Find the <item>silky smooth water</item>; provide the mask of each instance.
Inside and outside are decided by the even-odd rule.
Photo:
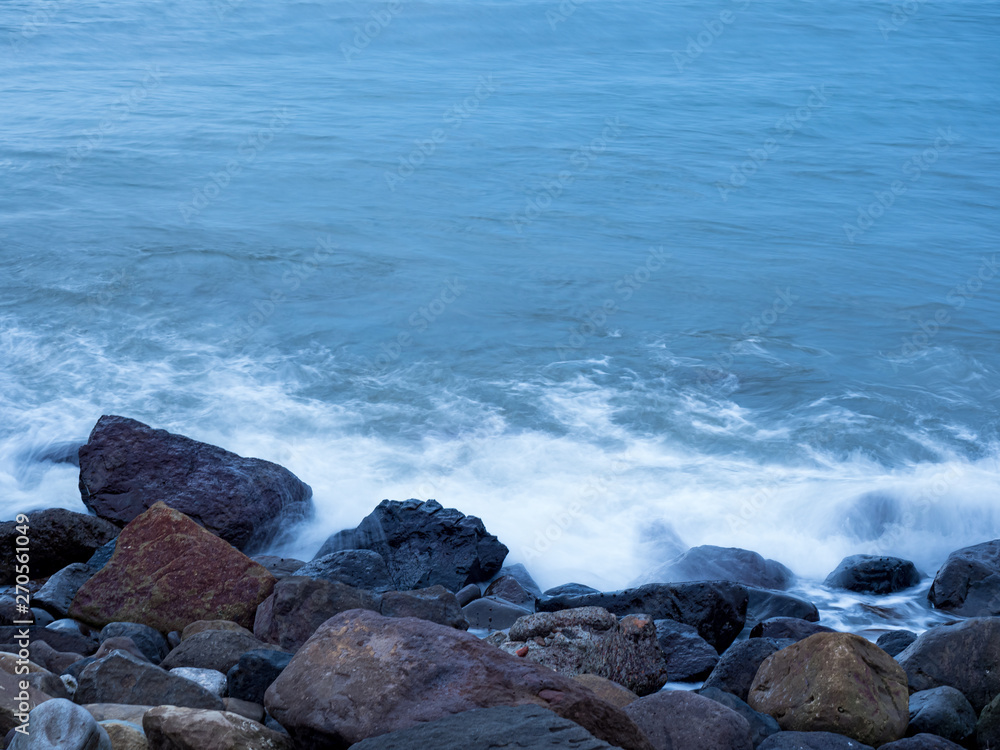
[[[481,517],[546,587],[571,579],[603,587],[624,585],[689,544],[745,546],[782,561],[806,579],[822,578],[846,554],[873,552],[906,556],[931,575],[950,550],[1000,536],[998,188],[1000,184],[1000,5],[980,0],[701,2],[675,0],[298,2],[287,0],[7,0],[0,9],[0,497],[4,515],[51,504],[81,509],[74,466],[54,460],[82,441],[101,413],[118,413],[287,466],[314,488],[318,517],[281,551],[309,557],[329,533],[356,523],[383,498],[428,497]]]

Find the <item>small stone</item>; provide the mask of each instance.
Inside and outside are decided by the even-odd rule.
[[[456,598],[461,606],[463,607],[475,600],[481,598],[482,594],[479,584],[469,584],[456,592]]]

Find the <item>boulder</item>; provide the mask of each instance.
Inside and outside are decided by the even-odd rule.
[[[997,695],[983,710],[974,729],[979,748],[1000,748],[1000,695]]]
[[[950,554],[935,576],[927,598],[933,607],[966,617],[984,617],[1000,615],[1000,539],[957,550]]]
[[[924,733],[937,735],[960,744],[966,743],[975,733],[977,718],[976,712],[962,693],[951,687],[943,686],[911,694],[909,698],[909,725],[906,734],[913,735]]]
[[[166,705],[162,705],[148,711],[143,718],[143,727],[151,750],[293,750],[293,745],[288,736],[270,729],[261,724],[236,714],[213,710],[203,710]]]
[[[655,620],[671,619],[696,627],[700,635],[720,653],[730,646],[745,625],[748,594],[745,586],[725,581],[705,581],[692,583],[670,584],[655,583],[621,591],[601,592],[594,594],[549,596],[540,601],[538,607],[539,611],[551,611],[588,606],[601,607],[619,616],[629,614],[647,614]]]
[[[158,502],[130,523],[122,532],[111,561],[80,588],[70,611],[73,617],[101,626],[118,621],[142,622],[162,632],[180,629],[197,620],[229,619],[246,626],[252,626],[257,605],[269,596],[276,581],[265,569],[219,538],[211,534],[183,514]]]
[[[594,674],[579,674],[573,676],[573,680],[593,692],[597,697],[615,707],[622,708],[637,699],[637,695],[622,685],[607,678]]]
[[[252,650],[241,655],[237,663],[227,673],[228,693],[230,697],[254,703],[263,704],[265,691],[277,678],[288,665],[292,658],[292,654],[274,650]]]
[[[138,622],[111,622],[104,626],[100,632],[100,638],[101,644],[110,638],[123,637],[130,638],[150,662],[157,665],[169,653],[170,649],[163,634],[151,627]]]
[[[364,740],[352,746],[354,750],[469,750],[483,748],[515,748],[521,750],[614,750],[610,744],[596,738],[575,722],[562,718],[547,708],[533,705],[521,705],[475,709]]]
[[[734,694],[742,700],[746,701],[755,676],[761,664],[784,645],[780,643],[768,637],[737,642],[722,654],[717,665],[706,679],[703,688],[713,687]]]
[[[752,628],[749,635],[750,639],[763,638],[801,640],[817,633],[826,632],[835,632],[830,628],[822,625],[797,618],[787,617],[775,617],[760,622]]]
[[[463,614],[472,629],[483,629],[494,631],[508,628],[521,617],[532,614],[532,610],[492,597],[481,597],[462,607]]]
[[[314,559],[297,570],[293,575],[318,578],[341,583],[354,587],[379,592],[389,591],[395,588],[385,561],[377,552],[366,549],[351,549],[337,551]]]
[[[301,560],[270,555],[254,555],[250,558],[267,569],[277,580],[294,574],[303,567],[308,563]]]
[[[773,560],[766,559],[756,552],[738,548],[727,548],[709,545],[693,547],[642,576],[640,583],[682,582],[715,580],[736,582],[749,586],[767,589],[785,590],[794,582],[794,574],[785,566]]]
[[[112,750],[148,750],[149,746],[141,726],[130,722],[114,720],[100,722],[100,726],[106,731],[111,743]]]
[[[832,588],[849,590],[856,592],[878,594],[890,594],[919,584],[920,576],[914,564],[910,561],[895,557],[866,555],[853,555],[843,559],[837,567],[826,577],[825,584]]]
[[[818,731],[810,732],[782,731],[767,738],[758,746],[757,750],[875,750],[872,747],[845,736],[837,733]]]
[[[151,427],[135,420],[117,416],[102,416],[93,429],[86,445],[80,448],[80,490],[83,503],[96,515],[119,525],[128,524],[160,501],[194,519],[211,532],[241,550],[264,546],[294,522],[311,515],[311,489],[285,468],[264,460],[239,456],[224,449]]]
[[[474,708],[528,704],[542,705],[577,723],[601,739],[624,750],[649,750],[649,746],[635,725],[621,711],[599,700],[593,693],[564,676],[528,660],[512,656],[468,633],[415,618],[387,618],[369,611],[357,610],[342,613],[322,624],[264,695],[267,711],[288,730],[300,749],[339,747]]]
[[[469,624],[455,595],[439,584],[428,588],[405,591],[394,591],[383,593],[381,601],[381,614],[388,617],[415,617],[462,630],[468,630]]]
[[[30,712],[28,733],[15,732],[13,740],[9,746],[9,750],[112,750],[111,742],[106,732],[86,710],[65,699],[57,698],[40,704]]]
[[[956,688],[965,696],[978,714],[1000,691],[1000,618],[975,618],[932,628],[922,634],[895,658],[906,672],[911,693],[946,685]]]
[[[370,592],[334,582],[297,576],[292,576],[278,581],[271,596],[258,607],[253,629],[254,635],[263,642],[276,645],[287,651],[294,651],[304,644],[320,625],[338,613],[355,609],[367,609],[378,612],[380,608],[380,597]]]
[[[96,550],[117,537],[120,528],[109,522],[94,516],[57,508],[27,512],[29,530],[31,575],[37,578],[48,576],[73,563],[88,561]],[[0,584],[13,583],[16,561],[12,552],[17,547],[16,540],[21,534],[18,528],[25,526],[14,521],[0,522],[0,549],[12,551],[0,556]]]
[[[731,693],[723,691],[717,688],[708,687],[695,691],[700,695],[715,701],[736,712],[746,720],[749,726],[751,742],[756,749],[766,738],[781,731],[780,727],[773,717],[754,710],[747,703]]]
[[[205,669],[189,667],[177,667],[169,670],[172,675],[178,676],[192,681],[204,688],[211,693],[220,697],[225,697],[226,693],[227,682],[226,675],[213,669]]]
[[[71,604],[79,589],[96,572],[87,563],[72,563],[51,576],[45,584],[32,598],[32,602],[44,608],[58,617],[64,618],[68,615]]]
[[[385,500],[353,530],[342,531],[328,539],[316,556],[321,557],[340,550],[365,549],[376,551],[386,562],[395,587],[400,590],[422,588],[440,584],[452,591],[457,591],[469,583],[487,581],[500,570],[508,549],[486,530],[481,520],[452,509],[446,509],[434,500],[423,502],[412,499],[404,502]]]
[[[221,710],[223,706],[221,698],[188,679],[174,675],[162,668],[121,651],[114,651],[109,655],[86,666],[79,675],[79,684],[74,698],[77,703],[121,703],[141,705],[172,705]]]
[[[644,615],[628,615],[620,620],[607,611],[595,606],[552,613],[540,613],[522,617],[510,627],[508,641],[501,646],[504,651],[544,665],[564,675],[595,674],[617,682],[639,696],[660,690],[667,680],[664,658],[658,644],[654,622]]]
[[[876,644],[891,656],[895,657],[904,650],[917,638],[916,634],[908,630],[895,630],[884,633],[876,640]]]
[[[957,744],[951,741],[933,734],[921,733],[913,736],[882,745],[878,750],[963,750],[963,746]]]
[[[642,697],[625,707],[624,711],[646,735],[656,750],[753,750],[748,722],[736,712],[715,701],[688,691],[662,691],[652,695]]]
[[[801,619],[813,622],[819,622],[819,613],[817,607],[810,602],[779,591],[748,587],[748,603],[746,619],[746,625],[751,628],[761,621],[777,617],[788,617]]]
[[[171,651],[161,664],[166,669],[173,669],[179,667],[190,667],[215,670],[224,674],[238,662],[242,654],[248,651],[273,648],[251,635],[237,631],[217,630],[206,630],[184,639],[181,644]]]
[[[775,717],[782,729],[790,731],[832,731],[875,746],[901,738],[905,732],[908,720],[908,695],[905,672],[891,657],[869,641],[856,635],[843,633],[818,633],[783,649],[769,657],[761,664],[750,690],[748,702],[753,709]]]
[[[667,619],[655,621],[658,642],[665,659],[667,672],[671,681],[678,682],[703,680],[715,667],[719,660],[719,656],[715,649],[699,635],[695,627]]]

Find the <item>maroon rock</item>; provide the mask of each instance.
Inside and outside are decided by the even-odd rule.
[[[80,490],[84,504],[97,515],[119,525],[127,524],[159,501],[184,513],[207,529],[240,549],[263,546],[291,522],[311,514],[311,489],[283,467],[261,459],[245,458],[220,448],[162,430],[157,430],[135,420],[118,416],[102,416],[91,433],[88,443],[80,448]]]
[[[197,620],[229,619],[247,627],[251,626],[257,607],[273,590],[275,579],[268,571],[178,511],[158,503],[123,529],[111,561],[80,589],[71,607],[71,617],[99,626],[120,621],[144,623],[162,632],[178,630]]]
[[[628,717],[570,679],[538,664],[508,654],[465,632],[413,618],[386,618],[369,611],[356,610],[342,613],[323,624],[302,648],[265,694],[265,705],[272,716],[287,729],[301,750],[340,749],[362,740],[477,708],[534,704],[549,708],[564,718],[575,721],[598,738],[625,750],[651,750],[651,746]]]

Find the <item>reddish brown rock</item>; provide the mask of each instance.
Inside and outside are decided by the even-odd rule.
[[[80,589],[71,607],[71,617],[96,625],[119,621],[141,622],[163,632],[178,630],[197,620],[227,619],[251,628],[258,604],[269,596],[276,581],[267,570],[181,513],[158,502],[122,530],[112,560]]]
[[[581,725],[595,736],[625,750],[652,750],[646,739],[622,711],[602,701],[573,680],[530,661],[510,655],[465,632],[414,618],[386,618],[373,612],[357,610],[342,613],[323,624],[296,655],[265,694],[265,705],[272,716],[290,732],[299,749],[344,748],[363,739],[414,726],[466,710],[497,706],[540,705]]]
[[[899,739],[904,735],[908,721],[908,692],[906,674],[893,658],[864,638],[848,633],[818,633],[776,652],[762,663],[751,686],[748,702],[753,709],[773,716],[785,731],[822,731],[839,733],[866,744],[877,746]]]

